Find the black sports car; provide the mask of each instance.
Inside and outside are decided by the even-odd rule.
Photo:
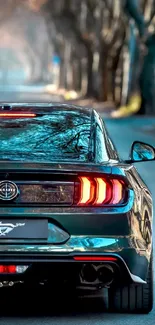
[[[97,290],[104,288],[108,291],[109,310],[147,313],[151,311],[153,302],[153,289],[152,198],[149,190],[133,165],[134,162],[150,160],[155,160],[155,151],[153,147],[141,142],[134,142],[131,149],[130,160],[122,161],[115,147],[101,118],[95,110],[64,104],[15,104],[4,103],[0,108],[0,286],[11,286],[15,284],[36,285],[40,283],[47,285],[63,284],[80,289]]]

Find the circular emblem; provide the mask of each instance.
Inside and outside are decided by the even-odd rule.
[[[10,181],[1,181],[0,184],[0,200],[2,200],[7,201],[12,200],[16,198],[18,196],[19,192],[18,188],[16,184]]]

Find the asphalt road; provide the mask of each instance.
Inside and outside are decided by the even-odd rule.
[[[7,291],[4,296],[3,289],[0,289],[0,298],[3,302],[0,306],[0,324],[5,325],[19,325],[23,324],[28,325],[52,325],[60,324],[67,325],[69,324],[78,325],[86,324],[84,325],[100,325],[105,324],[126,325],[130,324],[134,325],[139,324],[144,325],[155,323],[155,307],[149,315],[110,314],[104,311],[104,300],[98,297],[90,299],[85,298],[76,300],[70,295],[60,293],[58,296],[53,292],[48,293],[48,298],[45,291],[33,292],[13,292]],[[140,140],[155,145],[155,119],[149,118],[141,118],[135,117],[122,120],[117,120],[105,119],[108,130],[112,137],[118,150],[123,158],[127,158],[128,157],[131,144],[133,140]],[[145,162],[147,163],[136,164],[137,168],[140,173],[152,192],[153,197],[155,200],[155,187],[154,183],[155,175],[155,162]],[[0,101],[15,100],[21,101],[21,96],[24,102],[26,98],[22,94],[18,95],[7,94],[7,100],[3,93],[3,100],[0,95]],[[36,98],[33,93],[33,99],[37,101],[41,101],[50,100],[44,95]],[[28,95],[30,102],[32,99]]]

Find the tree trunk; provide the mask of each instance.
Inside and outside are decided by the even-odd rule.
[[[78,75],[77,62],[74,58],[72,61],[72,67],[71,65],[72,71],[72,89],[77,90],[77,83]]]
[[[68,42],[66,42],[65,45],[65,60],[66,76],[66,88],[67,90],[71,90],[72,88],[72,71],[71,64],[72,66],[71,59],[71,44]]]
[[[29,80],[28,78],[27,82],[30,83],[34,84],[42,81],[42,70],[40,57],[36,57],[38,56],[27,48],[27,53],[29,56],[29,60],[31,68],[29,76]]]
[[[81,86],[82,80],[82,64],[81,60],[78,59],[80,58],[75,58],[74,60],[73,58],[72,67],[72,89],[76,90],[76,91],[80,92],[81,90],[82,84]]]
[[[82,90],[82,61],[80,60],[77,61],[77,67],[76,65],[77,71],[77,90],[80,91]],[[76,79],[76,76],[75,77]]]
[[[108,97],[108,52],[104,49],[102,48],[100,52],[100,57],[99,74],[99,80],[100,78],[99,84],[99,88],[98,99],[101,101],[107,101]]]
[[[85,58],[81,58],[81,63],[80,61],[81,65],[81,96],[86,96],[87,92],[87,59]]]
[[[65,88],[65,70],[66,72],[65,66],[64,59],[62,56],[60,66],[60,71],[59,86],[61,88]]]
[[[90,48],[88,49],[87,47],[87,91],[86,96],[89,97],[93,96],[94,92],[93,85],[93,53]]]

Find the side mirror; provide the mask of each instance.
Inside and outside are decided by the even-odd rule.
[[[136,162],[151,161],[155,160],[155,148],[152,146],[148,144],[142,142],[136,141],[132,144],[130,156],[130,162]]]

